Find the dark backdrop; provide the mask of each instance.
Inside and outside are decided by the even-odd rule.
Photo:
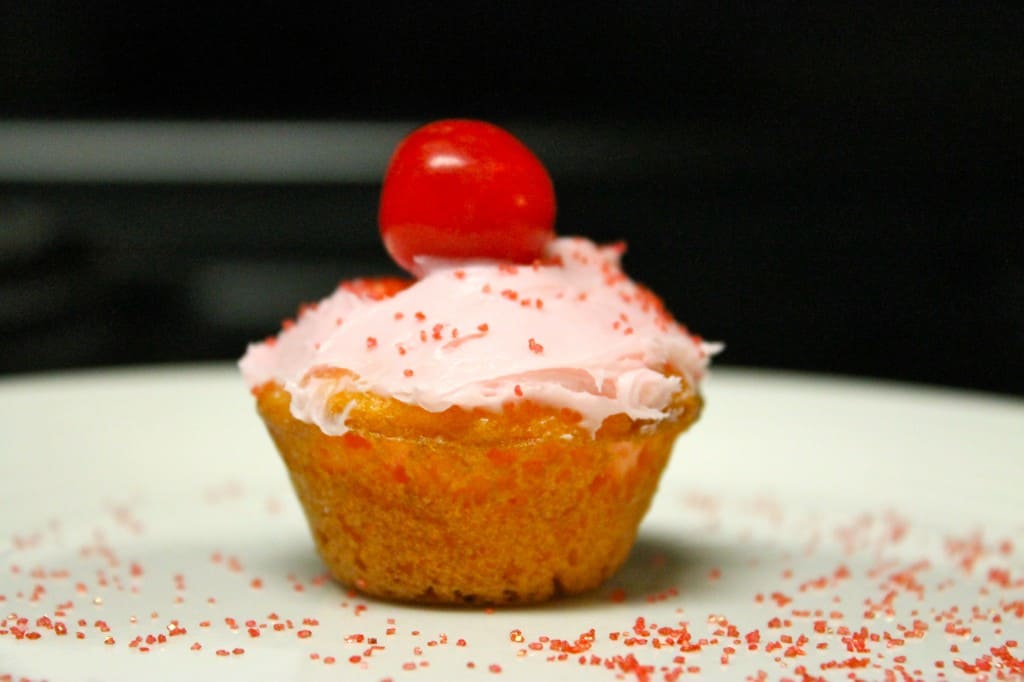
[[[411,126],[437,117],[470,116],[494,120],[522,136],[550,166],[559,196],[559,231],[628,241],[627,270],[663,295],[671,309],[695,330],[729,344],[720,361],[913,380],[1024,394],[1024,260],[1021,134],[1024,73],[1024,12],[1019,3],[984,3],[905,9],[884,7],[806,8],[774,2],[729,9],[678,3],[556,3],[544,10],[513,2],[343,4],[325,16],[280,1],[194,8],[181,3],[37,2],[0,4],[0,371],[11,372],[90,365],[236,357],[248,339],[264,337],[300,300],[324,296],[339,278],[391,269],[376,236],[377,179],[396,138]]]

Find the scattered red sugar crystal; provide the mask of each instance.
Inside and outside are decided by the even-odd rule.
[[[617,628],[602,617],[602,628],[583,623],[571,630],[539,634],[515,627],[512,612],[483,611],[506,620],[508,657],[485,665],[507,669],[509,660],[525,659],[558,665],[567,663],[632,681],[667,682],[689,678],[700,665],[742,666],[763,658],[770,673],[749,675],[748,680],[782,679],[805,682],[818,679],[909,680],[953,679],[960,675],[997,680],[1023,679],[1024,664],[1018,654],[1024,602],[1019,593],[1024,581],[1010,542],[975,531],[937,540],[937,553],[925,557],[908,554],[920,530],[894,515],[875,513],[845,522],[833,541],[844,562],[821,565],[816,553],[829,562],[829,528],[814,528],[821,542],[806,550],[813,558],[806,569],[791,556],[757,556],[758,576],[740,596],[762,605],[735,613],[689,614],[693,585],[662,586],[627,606],[607,607],[609,616],[627,607]],[[100,536],[87,542],[79,561],[91,564],[87,573],[25,561],[10,570],[11,587],[3,597],[4,607],[24,613],[0,613],[0,640],[36,647],[59,635],[66,645],[100,647],[152,660],[163,647],[204,651],[203,644],[185,639],[189,628],[203,628],[209,636],[242,636],[251,648],[270,646],[290,628],[303,640],[323,621],[322,633],[337,632],[340,621],[318,609],[316,619],[297,613],[271,613],[261,620],[246,609],[225,617],[213,596],[201,604],[207,615],[175,610],[176,620],[159,622],[154,610],[150,632],[143,629],[144,618],[116,614],[118,598],[143,599],[153,587],[183,592],[187,588],[212,589],[198,573],[124,559],[117,542]],[[397,627],[394,617],[375,630],[375,620],[366,618],[366,632],[341,636],[350,650],[338,658],[371,670],[383,663],[373,654],[402,642],[421,633]],[[249,600],[265,600],[255,613],[265,613],[279,587],[273,578],[253,578],[253,557],[227,551],[211,554],[209,571],[260,592],[247,592]],[[341,600],[337,619],[367,611],[356,594],[334,589],[328,577],[319,574],[311,578],[291,574],[284,585],[302,587],[306,596],[336,594]],[[437,634],[417,648],[404,670],[413,671],[441,662],[449,636]],[[710,521],[729,507],[707,494],[705,502],[686,501],[685,512]],[[113,506],[112,526],[129,535],[139,520],[133,510]],[[247,651],[239,647],[218,649],[209,641],[210,654],[236,657]],[[626,588],[616,587],[607,593],[611,604],[626,605]],[[218,503],[233,496],[218,486],[204,501]],[[761,523],[777,523],[766,502],[759,507]],[[775,504],[780,528],[788,528],[783,505]],[[23,551],[33,551],[32,534],[22,534]],[[650,571],[664,570],[665,558],[649,562]],[[471,649],[464,638],[451,637],[454,646]],[[308,658],[326,663],[334,658],[313,653]],[[718,577],[722,571],[705,566],[708,577]],[[81,629],[68,639],[69,623]],[[725,532],[709,522],[707,532]],[[765,640],[754,626],[767,627]]]

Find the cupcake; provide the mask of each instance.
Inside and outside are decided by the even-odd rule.
[[[405,601],[451,604],[504,604],[536,602],[597,587],[625,561],[676,440],[701,414],[699,386],[714,348],[676,322],[653,293],[628,278],[620,268],[621,245],[599,246],[583,238],[553,237],[554,199],[547,173],[531,153],[504,130],[477,121],[442,121],[416,131],[398,147],[385,180],[380,217],[385,246],[417,280],[390,278],[348,281],[319,303],[307,306],[275,336],[249,347],[239,366],[256,399],[257,408],[289,472],[321,557],[338,581],[371,595]]]

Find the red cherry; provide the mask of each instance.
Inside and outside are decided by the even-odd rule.
[[[490,259],[524,263],[534,261],[554,235],[555,201],[552,183],[543,165],[524,144],[502,128],[480,121],[455,119],[433,122],[414,131],[397,146],[384,179],[379,215],[380,230],[386,249],[397,263],[414,274],[421,274],[414,261],[418,255],[448,259]]]

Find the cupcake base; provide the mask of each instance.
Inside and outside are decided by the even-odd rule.
[[[625,561],[677,436],[697,418],[702,404],[697,394],[681,391],[673,408],[674,417],[655,424],[631,421],[622,414],[608,419],[594,437],[577,425],[578,414],[519,401],[498,414],[452,408],[439,414],[373,395],[339,393],[331,399],[331,410],[348,410],[349,433],[329,437],[316,426],[294,419],[289,410],[290,396],[278,385],[270,382],[256,390],[258,409],[287,467],[321,557],[339,582],[385,599],[438,604],[523,604],[594,589]]]

